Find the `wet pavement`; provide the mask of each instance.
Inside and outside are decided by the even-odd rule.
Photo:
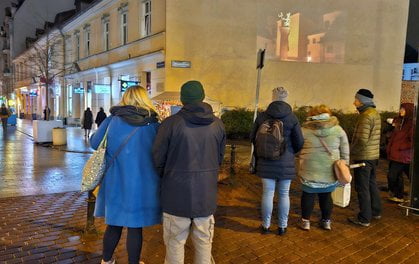
[[[249,263],[396,263],[419,264],[419,216],[405,216],[405,211],[396,204],[386,201],[387,194],[382,191],[383,215],[381,220],[373,221],[369,227],[357,227],[347,222],[346,218],[355,215],[358,209],[356,194],[353,189],[350,206],[343,208],[335,206],[332,218],[332,231],[325,231],[318,227],[319,210],[317,204],[312,219],[312,228],[309,232],[298,229],[301,190],[297,181],[293,182],[290,192],[291,205],[288,231],[285,236],[279,236],[274,233],[263,235],[258,232],[262,186],[259,178],[246,172],[249,153],[249,145],[238,145],[237,150],[237,175],[219,184],[218,207],[215,217],[216,221],[213,252],[216,263],[244,264]],[[0,198],[0,264],[23,263],[100,263],[103,233],[106,227],[102,219],[95,219],[96,227],[99,232],[97,236],[83,237],[83,231],[86,221],[86,194],[75,191],[79,188],[80,172],[87,154],[68,152],[35,145],[28,136],[9,128],[7,135],[0,134],[0,150],[3,154],[0,159],[0,195],[7,198]],[[164,262],[164,248],[161,225],[144,228],[144,237],[142,257],[146,264],[159,264]],[[120,264],[127,263],[125,247],[126,235],[125,230],[114,256]],[[379,186],[386,186],[387,161],[380,161],[377,176]],[[187,241],[185,264],[193,263],[192,242]],[[222,174],[228,174],[229,169],[227,161],[222,168]],[[276,228],[276,217],[273,217],[273,232]],[[25,196],[32,193],[46,193],[48,194]],[[228,148],[226,161],[230,160]],[[79,147],[83,145],[77,136]]]
[[[27,195],[32,195],[54,193],[72,191],[80,190],[81,172],[85,162],[89,155],[82,153],[72,153],[44,147],[34,143],[30,136],[32,133],[30,124],[18,124],[18,127],[8,127],[6,134],[2,129],[0,133],[0,197],[9,197]],[[68,146],[78,146],[74,150],[89,151],[89,147],[82,147],[83,141],[71,139],[69,136],[70,142],[74,141],[78,143]]]

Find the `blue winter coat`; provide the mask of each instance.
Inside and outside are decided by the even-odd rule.
[[[111,225],[137,228],[161,223],[160,190],[160,179],[153,165],[151,149],[156,135],[158,123],[152,123],[140,127],[136,133],[131,137],[108,170],[101,184],[96,202],[95,211],[95,217],[105,217],[106,224]],[[108,127],[108,139],[106,157],[108,163],[125,139],[136,127],[127,123],[119,117],[113,116],[105,119],[95,134],[91,137],[90,141],[92,148],[97,149]]]
[[[283,122],[284,134],[286,146],[285,152],[281,156],[279,160],[269,160],[256,157],[256,173],[259,177],[272,179],[283,180],[293,179],[296,175],[295,164],[295,154],[303,148],[304,140],[300,125],[297,118],[293,113],[290,105],[281,101],[274,101],[268,106],[267,110],[258,116],[255,122],[251,136],[251,139],[254,144],[256,133],[260,125],[267,119],[278,119]]]

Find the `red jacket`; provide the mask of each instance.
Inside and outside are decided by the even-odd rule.
[[[410,103],[404,103],[400,106],[406,110],[406,113],[404,117],[399,116],[394,119],[393,123],[394,129],[390,138],[389,142],[387,146],[387,158],[392,161],[408,164],[411,162],[412,155],[413,135],[413,117],[414,105]]]

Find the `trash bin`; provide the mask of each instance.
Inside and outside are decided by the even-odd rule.
[[[67,143],[67,137],[66,128],[60,127],[53,128],[52,135],[53,145],[66,145]]]

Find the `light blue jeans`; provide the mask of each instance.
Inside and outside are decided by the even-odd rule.
[[[263,188],[262,205],[261,203],[262,211],[262,224],[265,228],[269,228],[271,224],[271,219],[273,207],[273,201],[275,190],[277,188],[278,196],[278,226],[281,228],[287,228],[288,217],[290,206],[289,192],[291,180],[279,180],[262,178]]]

